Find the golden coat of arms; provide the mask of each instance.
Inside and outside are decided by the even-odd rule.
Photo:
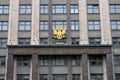
[[[59,39],[63,39],[65,37],[66,31],[64,28],[56,27],[58,28],[53,29],[53,33],[55,37],[55,38]]]

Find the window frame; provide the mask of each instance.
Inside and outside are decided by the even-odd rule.
[[[99,9],[99,5],[97,4],[88,4],[87,7],[87,13],[90,14],[99,14],[100,13]],[[97,13],[96,11],[97,9]],[[90,13],[90,11],[91,11],[91,12]]]
[[[118,4],[110,4],[109,6],[110,10],[110,14],[119,14],[120,13],[120,5]],[[117,12],[118,10],[119,12]]]
[[[79,37],[72,37],[71,40],[71,44],[74,45],[80,45],[79,42],[80,44],[79,40],[80,41]]]
[[[56,39],[57,38],[52,38],[52,41],[53,45],[66,45],[67,44],[67,40],[68,39],[64,38],[60,40]]]
[[[19,46],[20,45],[30,45],[30,38],[19,38],[18,41]],[[21,43],[22,41],[22,44]]]
[[[65,28],[67,31],[67,21],[52,21],[52,29],[55,29],[57,27]],[[62,26],[61,27],[61,25],[62,25]]]
[[[5,67],[6,59],[6,57],[4,56],[0,56],[0,67]]]
[[[7,38],[0,38],[0,48],[7,48]]]
[[[9,14],[9,5],[0,5],[0,12],[1,10],[0,15],[4,15],[2,14],[7,15]],[[7,12],[3,12],[6,11],[7,10]],[[8,8],[5,8],[6,7]]]
[[[21,57],[21,56],[17,58],[17,67],[30,67],[30,58],[28,57]]]
[[[101,38],[99,37],[89,37],[89,44],[92,45],[101,45]]]
[[[71,65],[74,66],[80,66],[81,64],[81,56],[71,56]]]
[[[26,78],[27,75],[27,79],[28,80],[30,79],[30,75],[28,74],[17,74],[17,80],[26,80],[25,78]]]
[[[103,66],[103,57],[101,56],[89,56],[89,60],[90,66]]]
[[[44,80],[48,80],[48,75],[46,74],[39,74],[39,80]],[[41,79],[41,78],[42,78],[43,79]]]
[[[80,74],[72,74],[72,80],[82,80],[80,78]]]
[[[75,20],[74,21],[70,21],[71,29],[72,30],[79,30],[80,29],[79,26],[79,21]]]
[[[67,75],[65,74],[53,74],[53,80],[57,80],[57,77],[65,78],[62,80],[67,80]]]
[[[120,37],[112,37],[112,45],[115,46],[120,46]]]
[[[48,57],[46,56],[40,56],[39,59],[39,66],[48,66],[49,62],[48,64]]]
[[[45,30],[49,30],[49,22],[47,21],[40,21],[40,30],[44,31]]]
[[[31,21],[19,21],[19,27],[18,31],[31,31]],[[22,27],[22,28],[21,29],[21,27]]]
[[[20,4],[19,7],[19,14],[22,15],[30,15],[32,12],[32,8],[31,4]],[[23,9],[23,7],[24,7],[24,8]],[[22,11],[23,10],[25,11]]]
[[[90,31],[94,31],[92,30],[96,31],[100,31],[101,30],[100,21],[98,20],[88,20],[88,30]]]
[[[110,25],[111,23],[111,30],[120,30],[120,20],[111,20]]]
[[[40,38],[40,45],[48,45],[48,38],[44,37],[45,38]]]
[[[90,74],[90,80],[103,80],[103,74]],[[99,77],[100,75],[101,77],[102,78]],[[95,78],[92,78],[93,77]]]
[[[67,57],[65,56],[54,56],[52,60],[52,66],[66,66],[67,64]]]
[[[0,80],[5,80],[5,74],[0,74]]]
[[[120,80],[120,73],[115,73],[115,80]]]
[[[114,66],[120,66],[120,55],[114,55]]]
[[[79,12],[78,5],[76,4],[70,4],[70,13],[73,14],[78,14]]]
[[[8,21],[0,21],[0,31],[8,31],[8,23],[9,25]],[[6,27],[6,29],[3,28]]]
[[[40,4],[40,14],[48,14],[49,13],[49,9],[48,4]]]
[[[56,5],[58,4],[54,5],[56,4],[52,5],[52,14],[67,14],[67,6],[64,4],[60,4]],[[58,12],[58,10],[59,10],[59,11]]]

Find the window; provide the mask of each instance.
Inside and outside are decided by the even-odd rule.
[[[52,27],[53,29],[57,27],[61,27],[67,29],[67,22],[65,21],[53,21],[52,23]]]
[[[48,45],[48,38],[40,38],[40,45]]]
[[[5,66],[5,57],[4,56],[0,56],[0,67],[3,66]]]
[[[29,74],[17,74],[17,80],[30,80],[29,77],[30,77]]]
[[[67,9],[66,5],[53,5],[52,8],[52,13],[59,14],[63,13],[61,14],[66,13],[67,13]]]
[[[40,13],[43,14],[47,14],[48,12],[48,5],[41,5],[40,8]]]
[[[115,46],[120,46],[120,37],[113,37],[112,40],[112,44]]]
[[[75,66],[80,66],[80,57],[78,56],[72,56],[72,65]]]
[[[58,66],[62,66],[67,64],[66,59],[66,57],[64,56],[57,56],[53,57],[53,59],[52,64]]]
[[[48,78],[47,74],[40,74],[39,76],[39,80],[48,80]]]
[[[120,30],[120,21],[111,21],[111,29],[114,30]]]
[[[19,30],[21,31],[25,31],[23,30],[27,31],[31,30],[31,22],[29,21],[23,21],[25,22],[21,21],[19,23]]]
[[[80,80],[80,74],[73,74],[72,76],[72,80]]]
[[[6,48],[7,46],[6,47],[7,43],[7,39],[5,38],[0,38],[0,48]]]
[[[89,38],[89,44],[92,45],[100,45],[101,41],[102,40],[98,37],[93,37]]]
[[[9,12],[9,6],[7,5],[0,5],[0,14],[8,14]]]
[[[90,56],[90,64],[91,66],[96,65],[102,65],[102,56]]]
[[[78,5],[70,5],[70,13],[74,13],[72,14],[77,13],[78,13]]]
[[[61,39],[61,40],[53,38],[52,43],[55,45],[66,45],[67,43],[67,39],[65,38]]]
[[[101,74],[91,74],[91,79],[89,80],[103,80],[103,75]]]
[[[5,80],[5,74],[0,74],[0,80]]]
[[[120,13],[120,5],[114,4],[115,5],[110,5],[110,13]]]
[[[19,38],[19,45],[30,45],[30,39],[28,38]]]
[[[48,57],[42,56],[38,58],[40,59],[39,64],[41,66],[47,66],[48,64]]]
[[[6,21],[0,21],[0,31],[7,31],[8,29],[8,22]]]
[[[120,73],[116,73],[115,76],[115,80],[120,80]]]
[[[74,37],[73,39],[72,37],[72,45],[79,45],[79,38]]]
[[[67,80],[67,75],[61,74],[57,74],[53,75],[53,80]]]
[[[114,55],[114,65],[116,66],[120,66],[120,55]]]
[[[20,14],[31,14],[31,5],[20,5]]]
[[[17,59],[17,66],[30,66],[30,58],[28,57],[19,56]]]
[[[88,5],[87,7],[88,9],[88,13],[99,13],[99,6],[96,4],[92,5]]]
[[[48,30],[48,24],[49,26],[48,22],[49,21],[40,21],[40,30]]]
[[[88,21],[88,30],[100,30],[100,22],[98,21]]]
[[[77,21],[72,21],[70,22],[71,26],[71,30],[79,30],[79,22]]]

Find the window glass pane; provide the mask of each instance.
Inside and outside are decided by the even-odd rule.
[[[3,66],[5,67],[5,57],[4,56],[0,56],[0,66],[4,67]]]
[[[20,14],[30,14],[31,12],[31,5],[20,5]]]
[[[7,39],[1,38],[0,39],[0,48],[6,48],[7,46],[6,47],[7,43]]]
[[[55,13],[66,13],[67,9],[66,11],[66,6],[64,5],[53,5],[52,8],[53,8],[52,12]]]
[[[87,6],[88,10],[87,8],[88,12],[89,13],[99,13],[99,10],[98,5],[95,5],[91,4],[93,5],[89,5]]]
[[[30,26],[29,25],[25,27],[26,29],[24,30],[30,30]]]

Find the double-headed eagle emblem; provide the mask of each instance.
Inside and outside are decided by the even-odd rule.
[[[58,27],[54,29],[53,28],[53,33],[55,37],[55,38],[59,39],[63,39],[65,37],[66,31],[64,28]]]

